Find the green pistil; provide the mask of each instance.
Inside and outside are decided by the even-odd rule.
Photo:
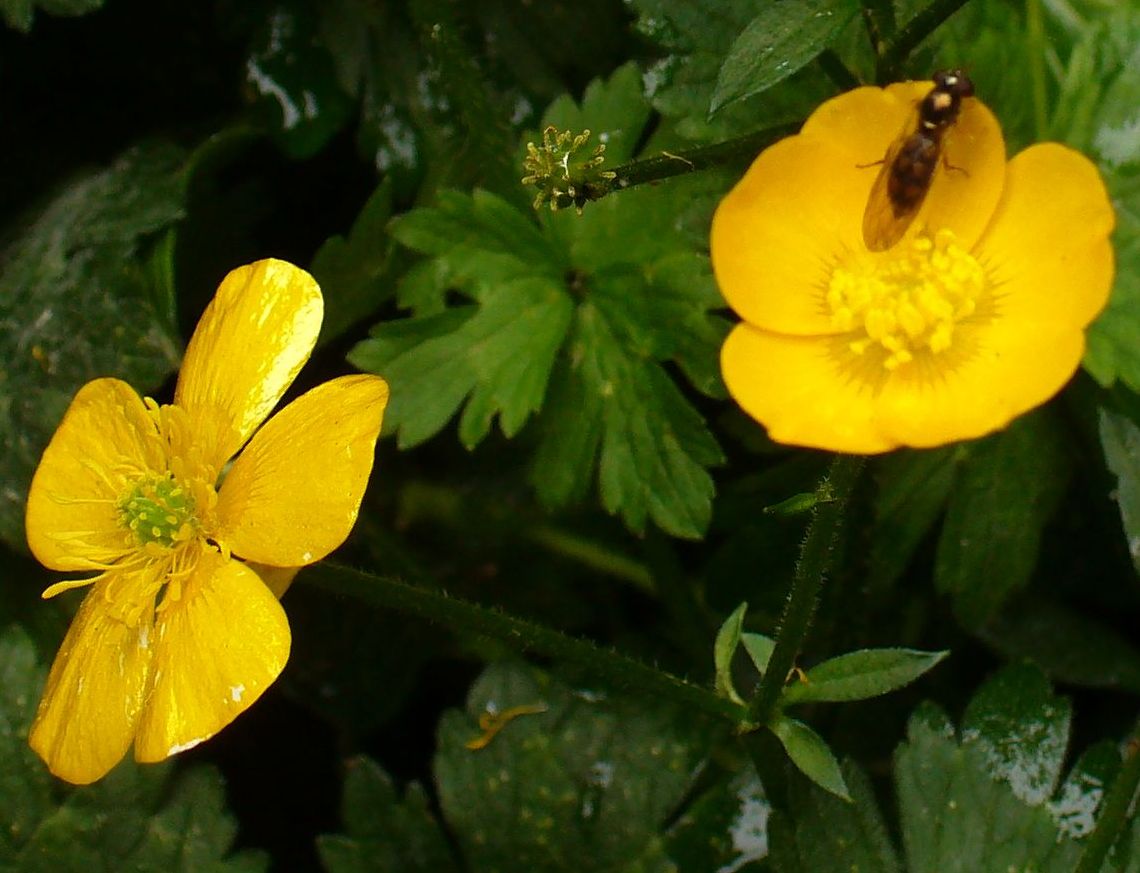
[[[140,546],[153,543],[168,547],[186,538],[184,530],[188,524],[192,528],[195,524],[194,512],[195,506],[192,495],[169,477],[139,481],[133,489],[119,501],[120,522],[132,532]]]

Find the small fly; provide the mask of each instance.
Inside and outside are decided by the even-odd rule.
[[[933,75],[934,86],[919,104],[916,125],[905,130],[888,149],[866,205],[863,221],[864,240],[870,250],[879,251],[887,250],[900,240],[918,212],[929,190],[942,153],[943,138],[960,113],[963,98],[973,96],[974,84],[961,70],[938,71]]]

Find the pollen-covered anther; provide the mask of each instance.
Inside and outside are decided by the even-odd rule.
[[[986,290],[985,272],[975,258],[958,244],[953,231],[942,229],[933,236],[919,235],[881,257],[835,268],[830,278],[826,298],[834,328],[850,335],[846,347],[857,356],[879,349],[883,368],[893,371],[920,356],[943,353],[953,345],[956,325],[976,312],[978,302]]]

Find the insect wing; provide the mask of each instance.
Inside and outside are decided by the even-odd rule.
[[[863,219],[863,236],[866,244],[871,251],[885,251],[900,240],[916,214],[917,210],[904,211],[900,214],[896,212],[896,207],[890,195],[890,182],[898,154],[910,136],[909,129],[905,129],[888,149],[868,198]]]

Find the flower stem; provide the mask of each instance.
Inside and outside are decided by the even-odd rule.
[[[331,593],[353,598],[378,608],[393,609],[439,623],[455,631],[483,635],[504,643],[522,652],[532,652],[581,666],[609,685],[659,699],[668,700],[678,705],[739,723],[746,713],[743,708],[709,690],[629,657],[604,648],[591,641],[567,635],[548,627],[436,591],[324,562],[301,575],[306,582]]]
[[[1026,18],[1027,36],[1029,43],[1029,59],[1035,139],[1042,140],[1047,138],[1048,115],[1047,104],[1045,64],[1046,41],[1040,0],[1026,0]]]
[[[634,161],[611,168],[616,175],[608,184],[608,192],[623,189],[721,165],[750,160],[761,150],[775,141],[796,131],[800,123],[788,123],[765,128],[739,137],[710,145],[677,152],[663,152],[652,157]]]
[[[1107,793],[1095,828],[1085,843],[1075,873],[1099,873],[1111,848],[1120,834],[1128,818],[1128,813],[1140,782],[1140,724],[1139,722],[1127,744],[1126,757],[1122,768]]]
[[[933,0],[885,43],[879,57],[876,78],[881,85],[893,80],[897,77],[901,63],[911,51],[915,48],[941,24],[965,4],[966,0]]]
[[[862,11],[864,23],[874,52],[878,57],[882,54],[885,48],[887,40],[896,32],[896,21],[893,3],[888,0],[862,0]]]
[[[766,725],[772,718],[787,677],[795,662],[811,624],[822,585],[831,565],[845,506],[865,462],[865,457],[854,455],[837,455],[816,490],[817,502],[801,549],[792,584],[777,633],[775,645],[759,689],[749,704],[749,722],[755,725]]]

